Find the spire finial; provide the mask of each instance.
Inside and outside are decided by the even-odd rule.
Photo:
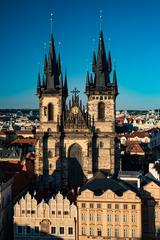
[[[103,19],[102,14],[102,10],[100,10],[100,32],[102,29],[102,23]]]
[[[53,13],[49,14],[51,15],[50,21],[51,27],[51,35],[53,32]]]

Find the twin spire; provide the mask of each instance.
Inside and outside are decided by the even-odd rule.
[[[44,71],[43,76],[42,83],[41,85],[40,74],[39,72],[38,76],[37,91],[37,95],[40,97],[43,93],[47,94],[54,93],[58,94],[57,93],[65,95],[67,98],[68,94],[68,88],[66,72],[65,73],[64,85],[63,82],[63,77],[61,67],[61,63],[60,52],[57,59],[56,54],[55,48],[53,35],[51,32],[50,44],[48,56],[48,59],[46,54],[45,52],[44,61]]]
[[[111,91],[115,94],[115,98],[118,94],[118,88],[116,76],[116,71],[114,68],[113,80],[111,83],[110,78],[110,74],[112,71],[112,66],[111,53],[109,49],[108,54],[107,58],[105,48],[103,34],[102,30],[100,30],[100,35],[99,40],[97,58],[94,50],[93,54],[92,67],[92,71],[94,74],[94,81],[89,79],[89,74],[87,71],[86,84],[86,93],[88,96],[96,92],[104,92]]]
[[[116,98],[118,94],[118,88],[116,75],[116,71],[114,68],[113,79],[112,83],[110,80],[110,74],[112,71],[112,66],[111,53],[109,49],[107,58],[106,54],[104,41],[102,29],[100,32],[97,57],[95,51],[93,53],[92,68],[93,74],[89,74],[87,71],[86,82],[86,93],[88,97],[91,94],[100,93],[105,92],[103,93],[112,92]],[[57,59],[56,54],[53,35],[51,32],[50,45],[49,49],[48,58],[47,57],[46,52],[44,58],[44,70],[43,77],[41,85],[40,72],[38,75],[37,91],[37,95],[40,97],[42,93],[48,94],[52,93],[53,94],[63,94],[66,98],[68,95],[68,88],[66,70],[65,75],[64,81],[63,78],[61,66],[60,52]]]

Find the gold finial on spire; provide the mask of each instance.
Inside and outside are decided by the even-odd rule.
[[[53,13],[51,13],[50,23],[51,25],[51,35],[53,32]]]
[[[102,14],[102,10],[100,10],[100,30],[102,30],[102,23],[103,19]]]

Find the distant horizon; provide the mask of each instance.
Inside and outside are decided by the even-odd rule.
[[[160,70],[159,66],[160,46],[160,13],[159,15],[160,4],[160,0],[120,0],[97,0],[93,1],[89,0],[76,2],[72,0],[66,2],[62,0],[39,0],[38,2],[29,0],[28,1],[10,0],[1,2],[0,15],[0,25],[1,29],[0,48],[1,55],[0,64],[1,91],[0,94],[0,108],[38,108],[38,99],[35,95],[37,83],[38,68],[40,68],[41,77],[43,73],[44,49],[44,42],[46,42],[46,48],[47,54],[50,37],[50,15],[53,11],[53,32],[56,50],[56,55],[60,50],[63,74],[66,66],[67,69],[68,83],[70,91],[75,85],[83,93],[85,88],[86,73],[87,69],[91,72],[91,65],[93,49],[97,52],[100,28],[99,12],[102,8],[102,13],[103,19],[102,26],[107,53],[110,45],[112,60],[112,65],[116,64],[118,86],[120,94],[117,99],[117,109],[145,109],[147,110],[160,108]],[[80,94],[83,102],[86,102],[84,94]],[[111,39],[109,44],[109,38]]]
[[[158,109],[159,108],[155,109],[157,108],[153,109],[116,109],[116,111],[143,111],[141,112],[150,111],[156,111],[160,110],[160,108]],[[16,108],[0,108],[0,111],[3,110],[1,111],[6,110],[21,110],[19,111],[24,110],[28,111],[31,110],[39,110],[39,108],[18,108],[14,107]]]

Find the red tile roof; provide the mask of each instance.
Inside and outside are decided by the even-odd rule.
[[[144,151],[140,145],[139,142],[133,141],[127,141],[127,145],[130,146],[131,149],[130,152],[131,155],[135,154],[138,155],[144,155],[145,154]]]
[[[142,132],[136,131],[132,133],[128,136],[131,137],[135,138],[134,137],[142,138],[149,137],[149,133],[147,132]]]
[[[19,130],[15,132],[17,133],[15,134],[33,134],[32,130]]]
[[[35,146],[37,142],[37,139],[29,139],[25,138],[23,139],[18,139],[14,140],[11,144],[27,144]]]

